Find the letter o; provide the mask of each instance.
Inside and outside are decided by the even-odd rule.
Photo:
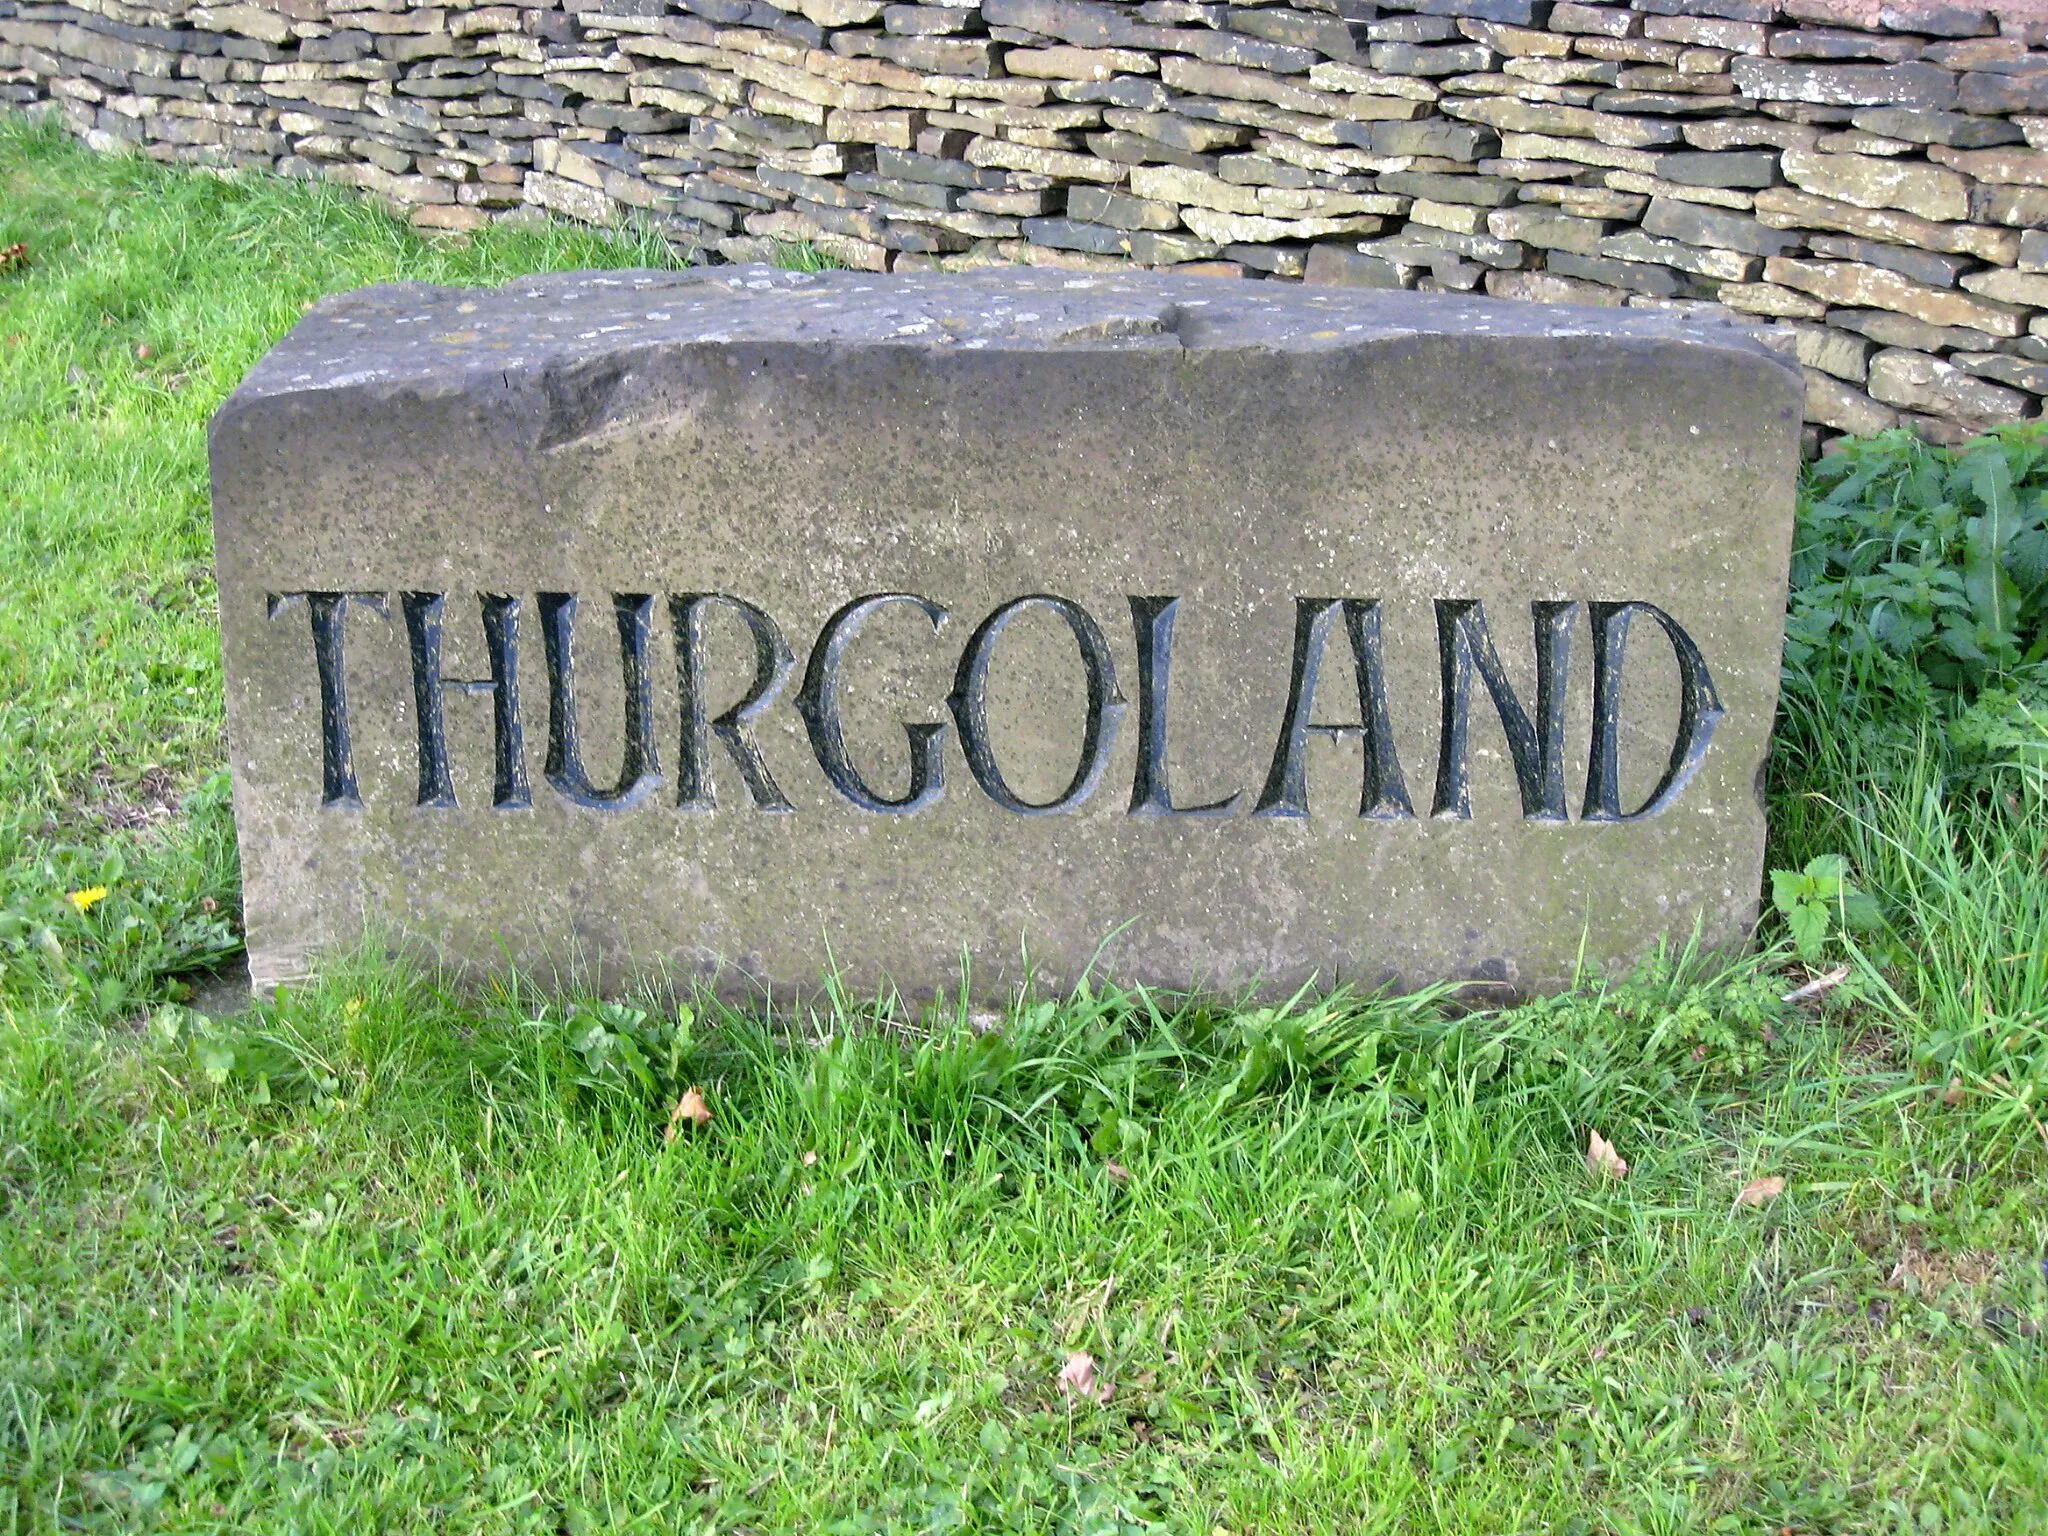
[[[956,722],[969,768],[978,785],[1002,808],[1024,815],[1054,814],[1075,809],[1093,793],[1106,769],[1125,702],[1117,687],[1114,660],[1100,626],[1081,605],[1068,598],[1042,593],[1023,596],[1001,605],[984,620],[968,640],[956,672],[955,687],[946,702]],[[1074,636],[1086,674],[1088,713],[1080,762],[1066,788],[1052,800],[1041,803],[1025,801],[1011,789],[994,757],[987,730],[987,676],[995,643],[1013,619],[1031,608],[1047,608],[1059,616]]]

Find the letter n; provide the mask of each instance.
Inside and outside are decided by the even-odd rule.
[[[1513,690],[1492,642],[1483,607],[1478,600],[1446,599],[1436,602],[1441,670],[1442,719],[1433,818],[1470,819],[1469,724],[1473,673],[1478,672],[1501,722],[1518,783],[1525,819],[1547,822],[1568,821],[1563,760],[1566,696],[1571,638],[1579,605],[1575,602],[1532,602],[1537,681],[1534,723]]]

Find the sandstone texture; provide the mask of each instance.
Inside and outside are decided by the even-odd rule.
[[[2048,4],[1881,4],[1876,0],[1636,0],[1632,5],[1506,0],[1297,0],[1246,6],[1199,0],[564,0],[529,6],[382,0],[253,0],[228,6],[0,0],[0,102],[54,111],[92,144],[214,167],[246,166],[352,183],[430,230],[459,235],[502,217],[651,223],[691,260],[755,261],[800,241],[857,270],[905,272],[1027,265],[1089,273],[1138,267],[1705,314],[1764,328],[1875,308],[1968,336],[1933,349],[1938,361],[1982,353],[2010,359],[1989,377],[2031,381],[2048,356],[2038,285],[2009,285],[2048,245]],[[1914,386],[1928,403],[1898,421],[1927,438],[1954,443],[1982,419]],[[1846,269],[1781,284],[1758,269],[1764,259]],[[1845,429],[1814,415],[1807,449]]]
[[[1755,917],[1765,838],[1758,786],[1774,713],[1804,377],[1743,325],[1689,316],[1144,273],[810,274],[721,266],[524,280],[499,290],[374,287],[317,305],[222,407],[210,434],[230,739],[252,971],[268,987],[368,932],[417,944],[458,967],[806,989],[826,973],[923,997],[962,984],[982,995],[1106,974],[1181,987],[1473,978],[1520,991],[1564,982],[1578,958],[1618,966],[1664,935],[1738,941]],[[1848,365],[1824,344],[1799,354],[1874,411],[2001,413],[2014,387],[1898,347],[1877,353],[1869,395],[1819,369]]]

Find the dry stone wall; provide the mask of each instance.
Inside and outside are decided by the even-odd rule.
[[[347,181],[394,203],[422,228],[461,231],[536,208],[596,223],[644,217],[685,250],[752,260],[776,241],[808,241],[855,269],[926,270],[1018,263],[1091,271],[1133,264],[1240,276],[1466,292],[1545,302],[1698,310],[1751,323],[1805,368],[1810,445],[1901,424],[1942,443],[2039,413],[2048,366],[2048,13],[1864,0],[1312,0],[1234,6],[1205,0],[943,0],[571,0],[549,7],[336,0],[161,6],[0,0],[0,102],[50,106],[96,147],[133,146],[160,159]]]

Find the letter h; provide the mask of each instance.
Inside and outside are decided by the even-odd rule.
[[[493,806],[499,809],[525,809],[531,807],[519,711],[517,663],[519,600],[512,596],[478,594],[491,675],[487,680],[446,679],[441,676],[444,593],[404,592],[402,601],[412,663],[418,750],[418,805],[451,808],[457,805],[446,742],[443,702],[448,689],[466,695],[490,694],[493,699],[495,751]]]

